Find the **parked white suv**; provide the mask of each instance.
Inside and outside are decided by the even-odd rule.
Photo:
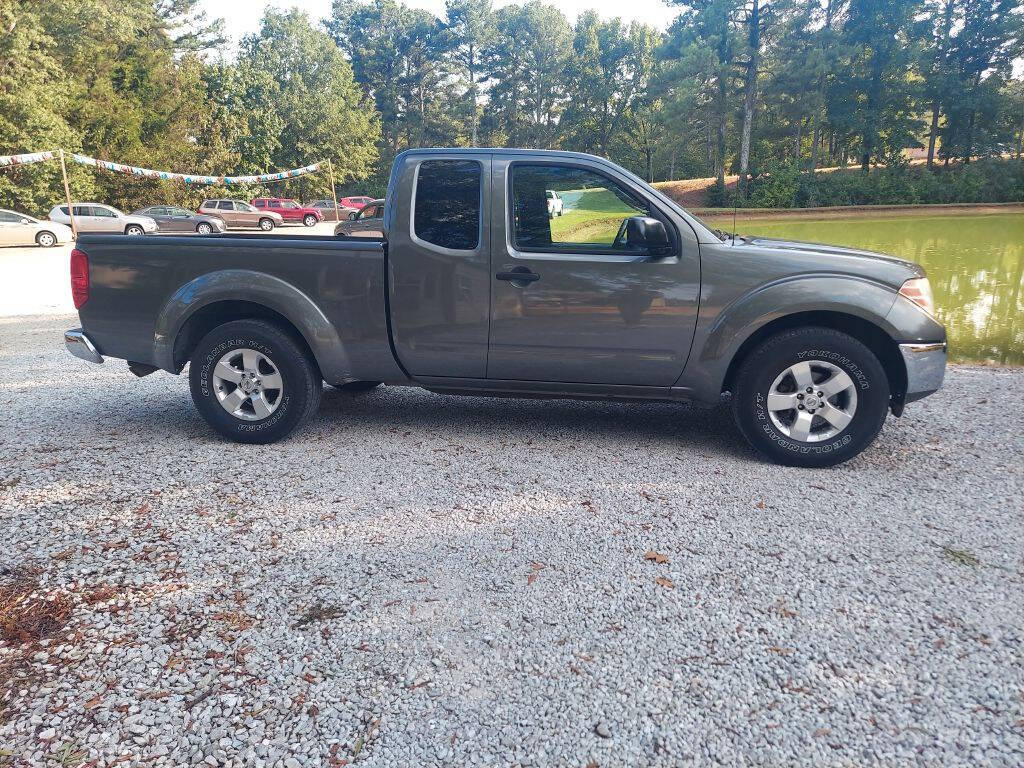
[[[95,203],[85,202],[73,204],[74,222],[79,232],[112,233],[122,233],[128,235],[140,235],[159,231],[157,222],[151,217],[127,214],[111,206]],[[55,206],[48,214],[49,220],[68,225],[71,225],[71,218],[68,214],[68,208],[66,204]]]
[[[563,215],[563,201],[557,193],[553,190],[546,190],[547,209],[549,218]]]

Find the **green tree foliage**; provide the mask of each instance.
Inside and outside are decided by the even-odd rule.
[[[1005,171],[1005,189],[997,189],[994,156],[1020,155],[1024,139],[1024,92],[1019,78],[1024,36],[1023,0],[671,0],[679,15],[665,32],[584,11],[573,22],[545,0],[493,4],[493,0],[447,0],[441,17],[396,0],[337,0],[322,26],[298,11],[267,10],[259,30],[229,54],[214,4],[195,0],[0,0],[0,155],[57,148],[146,167],[220,175],[275,170],[330,158],[342,191],[383,194],[393,156],[417,146],[518,146],[580,150],[608,156],[651,180],[703,177],[718,179],[710,202],[802,205],[862,201],[1003,199],[1018,187],[1016,166]],[[249,196],[268,192],[307,197],[326,194],[326,178],[308,177],[258,189],[206,189],[117,175],[71,165],[69,169],[75,197],[98,199],[128,208],[156,202],[196,203],[204,195]],[[0,170],[0,204],[41,214],[61,198],[58,163]],[[878,174],[812,174],[819,167],[887,168]],[[908,150],[927,156],[927,173],[905,163]],[[725,184],[729,173],[740,174],[737,194]]]
[[[352,68],[328,34],[312,25],[307,15],[296,10],[284,12],[268,9],[258,33],[244,39],[238,63],[239,79],[244,102],[260,108],[247,110],[248,127],[241,141],[246,150],[243,154],[261,170],[296,167],[312,160],[332,160],[337,180],[363,178],[371,174],[377,157],[378,120],[353,77]]]

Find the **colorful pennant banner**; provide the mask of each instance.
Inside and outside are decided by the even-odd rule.
[[[30,164],[51,160],[57,156],[57,152],[53,151],[44,151],[46,152],[29,153],[25,154],[0,156],[0,167],[7,166]]]
[[[75,162],[84,165],[88,165],[114,172],[154,179],[180,181],[187,184],[216,185],[225,184],[253,184],[270,182],[293,178],[320,170],[323,163],[315,163],[301,168],[265,174],[240,176],[212,176],[193,174],[185,174],[154,170],[104,161],[77,154],[70,154],[71,159]]]

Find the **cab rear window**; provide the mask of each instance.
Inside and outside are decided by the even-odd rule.
[[[455,250],[472,250],[478,247],[480,234],[481,212],[481,167],[478,161],[464,160],[427,160],[419,166],[416,187],[414,214],[414,234],[423,241],[443,248]]]

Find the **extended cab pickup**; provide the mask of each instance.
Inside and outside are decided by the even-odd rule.
[[[740,432],[775,462],[824,467],[851,458],[874,440],[887,415],[941,387],[946,359],[946,331],[935,318],[926,274],[914,263],[863,251],[716,233],[641,179],[605,160],[584,154],[500,149],[410,150],[398,156],[390,174],[381,238],[236,235],[146,238],[81,236],[71,259],[72,288],[82,327],[66,333],[66,345],[75,356],[98,363],[106,356],[125,359],[135,374],[188,369],[192,398],[204,418],[222,435],[241,442],[267,443],[288,435],[317,410],[323,383],[354,389],[387,384],[469,395],[683,401],[715,405],[727,391]],[[553,190],[563,203],[562,216],[550,217],[547,199]]]

